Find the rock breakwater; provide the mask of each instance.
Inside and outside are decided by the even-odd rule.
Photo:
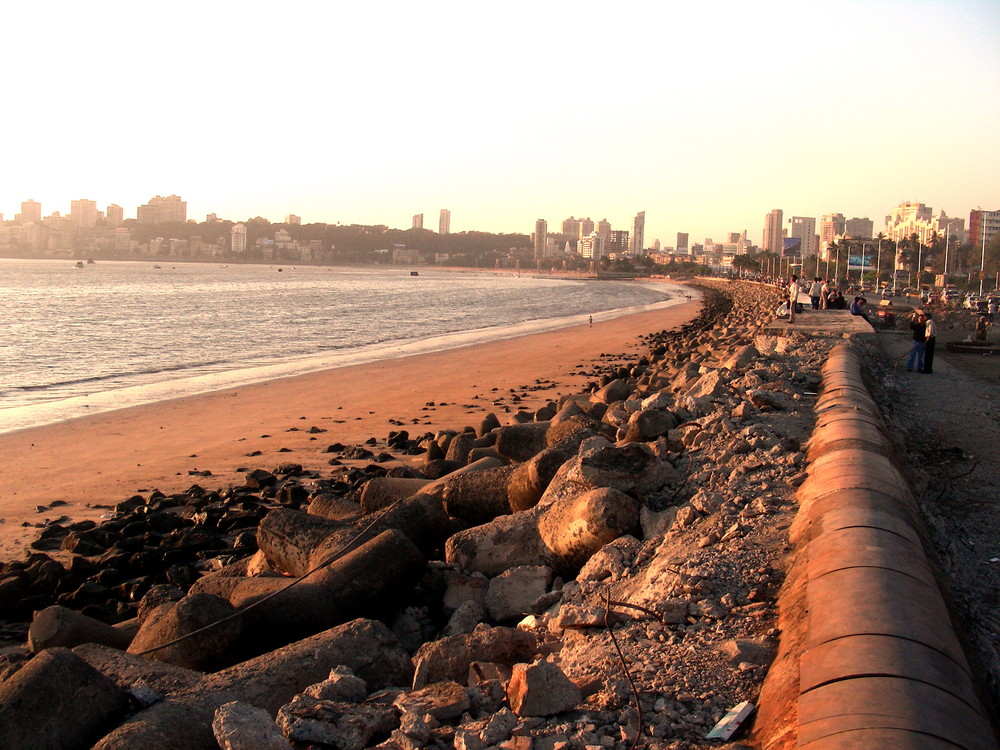
[[[24,633],[31,648],[3,656],[0,701],[21,701],[46,689],[45,653],[79,666],[80,680],[103,676],[109,699],[71,720],[96,747],[296,747],[627,748],[640,739],[663,749],[699,746],[710,728],[736,703],[754,699],[778,644],[774,602],[782,577],[795,487],[805,479],[802,454],[827,343],[778,339],[760,334],[781,293],[758,285],[716,282],[706,287],[701,315],[683,328],[644,337],[645,355],[626,365],[608,365],[586,392],[565,395],[535,412],[486,417],[476,428],[412,437],[403,430],[389,436],[385,448],[415,457],[409,466],[341,465],[327,478],[293,465],[247,471],[245,485],[214,491],[195,485],[187,493],[129,498],[102,524],[49,523],[29,556],[0,567],[0,601],[10,634]],[[0,725],[0,740],[24,736],[41,717],[28,711]],[[364,464],[379,447],[332,446],[334,459]],[[265,745],[259,710],[267,711]]]

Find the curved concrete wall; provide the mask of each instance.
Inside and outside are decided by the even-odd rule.
[[[823,369],[823,388],[816,405],[817,423],[807,449],[808,477],[798,490],[799,511],[791,531],[795,557],[779,601],[780,650],[762,690],[755,739],[768,750],[800,747],[815,750],[940,748],[978,750],[996,750],[998,743],[973,685],[972,676],[922,544],[918,508],[895,458],[880,413],[863,382],[860,357],[847,345],[834,347]]]

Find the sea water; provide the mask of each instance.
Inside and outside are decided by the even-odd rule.
[[[398,267],[360,268],[158,262],[100,262],[79,268],[65,260],[0,260],[0,311],[4,341],[0,347],[0,433],[89,414],[307,372],[398,357],[532,333],[679,303],[687,290],[668,284],[586,280],[419,269],[418,276]]]

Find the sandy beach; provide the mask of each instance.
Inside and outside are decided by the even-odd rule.
[[[592,377],[588,374],[602,354],[619,355],[639,351],[638,336],[679,326],[697,314],[697,301],[663,309],[529,336],[400,359],[336,369],[86,417],[69,422],[0,435],[0,462],[5,468],[0,491],[0,560],[20,557],[37,532],[31,525],[64,515],[74,520],[99,517],[108,511],[93,505],[112,505],[137,493],[182,491],[196,483],[212,490],[243,482],[241,468],[272,468],[286,462],[301,463],[305,469],[329,473],[327,446],[334,443],[359,444],[373,437],[382,442],[392,430],[408,429],[411,435],[477,423],[484,413],[494,411],[501,420],[519,407],[533,409],[563,394],[579,391]],[[43,508],[58,500],[67,504]]]

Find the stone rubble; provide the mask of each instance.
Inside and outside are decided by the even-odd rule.
[[[795,488],[804,480],[802,447],[811,432],[818,371],[830,344],[817,339],[777,339],[761,333],[781,293],[771,287],[705,281],[702,314],[681,329],[641,338],[641,356],[606,355],[588,392],[563,396],[533,414],[518,411],[505,426],[492,414],[477,427],[411,438],[404,429],[391,435],[385,447],[424,459],[411,466],[345,465],[371,456],[334,444],[335,476],[311,474],[294,464],[246,472],[246,485],[213,492],[196,485],[182,495],[129,498],[104,524],[49,522],[26,560],[0,564],[0,610],[25,621],[33,611],[59,604],[107,625],[141,615],[133,655],[231,613],[227,626],[149,655],[172,666],[209,674],[163,701],[193,701],[199,684],[212,685],[221,707],[199,716],[221,747],[251,747],[259,712],[222,677],[267,657],[269,650],[322,634],[354,617],[383,619],[412,658],[413,681],[376,690],[341,664],[328,664],[326,681],[303,686],[276,710],[275,725],[292,748],[493,748],[539,750],[631,747],[638,738],[655,748],[721,747],[702,738],[733,704],[755,700],[777,645],[775,599],[783,578]],[[24,662],[15,654],[0,664],[0,692],[28,665],[52,651],[34,638],[39,654]],[[125,687],[137,668],[131,661],[111,677]],[[68,567],[44,553],[56,548],[73,554]],[[268,673],[254,673],[254,691],[267,691]],[[79,633],[101,632],[107,647],[107,630],[78,624]],[[257,747],[282,746],[273,733]],[[153,706],[129,719],[133,728]]]

